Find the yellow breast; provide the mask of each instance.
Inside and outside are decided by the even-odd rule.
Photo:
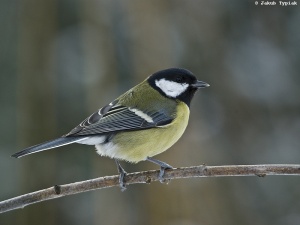
[[[147,157],[151,157],[165,151],[173,145],[181,137],[185,130],[187,126],[189,117],[189,108],[184,102],[179,102],[177,106],[177,114],[176,118],[171,122],[173,123],[163,126],[144,130],[125,132],[118,133],[113,139],[111,143],[107,144],[110,146],[99,146],[98,152],[103,155],[135,163],[145,160]]]

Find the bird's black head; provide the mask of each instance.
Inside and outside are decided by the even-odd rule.
[[[196,80],[198,79],[193,75],[193,73],[188,70],[179,68],[170,68],[163,70],[159,71],[149,76],[148,81],[151,86],[158,91],[163,95],[169,98],[178,99],[184,102],[189,106],[192,99],[196,91],[200,88],[208,87],[210,85],[204,82]]]

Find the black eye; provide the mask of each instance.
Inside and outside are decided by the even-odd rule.
[[[182,76],[177,76],[175,80],[177,81],[175,82],[182,83],[184,79],[183,78]]]

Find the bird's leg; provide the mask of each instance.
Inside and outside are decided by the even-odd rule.
[[[148,156],[146,160],[150,162],[154,163],[160,166],[161,168],[160,167],[160,172],[158,177],[161,183],[165,182],[165,181],[163,177],[166,169],[172,169],[173,167],[166,163],[150,157],[149,158]]]
[[[119,182],[121,190],[121,191],[125,191],[126,189],[126,185],[124,180],[126,175],[126,171],[124,170],[120,164],[120,162],[116,159],[115,158],[116,165],[117,163],[117,167],[119,174]]]

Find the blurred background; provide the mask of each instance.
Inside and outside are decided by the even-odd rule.
[[[274,163],[287,164],[300,164],[300,31],[299,27],[300,15],[299,6],[273,6],[255,5],[254,1],[222,0],[207,1],[191,0],[146,1],[136,0],[24,0],[0,0],[0,7],[0,170],[0,200],[6,199],[59,184],[64,184],[118,173],[113,160],[98,156],[92,146],[72,145],[18,159],[11,158],[10,155],[24,148],[65,134],[96,110],[113,100],[126,90],[156,71],[170,67],[181,67],[189,69],[200,79],[210,84],[210,88],[200,90],[192,102],[190,122],[186,132],[176,145],[156,158],[176,167],[201,165],[260,164]],[[300,224],[300,178],[296,176],[268,176],[264,178],[252,177],[211,178],[173,180],[169,184],[131,185],[123,194],[118,187],[85,193],[40,203],[0,215],[0,223],[25,225],[84,224],[120,224],[124,225],[145,224],[190,225],[203,224],[225,225],[246,224],[278,224],[293,225]],[[142,162],[136,165],[121,163],[130,172],[159,168],[150,163]]]

